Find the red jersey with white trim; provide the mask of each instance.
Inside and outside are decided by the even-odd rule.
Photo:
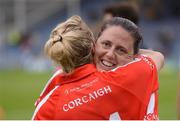
[[[76,69],[71,75],[67,75],[59,74],[56,86],[46,95],[45,95],[37,106],[33,116],[33,120],[51,120],[82,119],[91,119],[89,120],[98,119],[103,120],[112,119],[133,120],[131,119],[141,120],[145,118],[144,116],[146,115],[149,102],[152,93],[156,92],[158,88],[157,76],[157,72],[154,64],[151,59],[145,57],[141,57],[135,62],[117,68],[111,71],[107,72],[98,72],[93,64],[89,64],[85,65]]]
[[[60,69],[58,70],[54,73],[54,74],[48,81],[40,95],[40,97],[36,100],[35,105],[36,107],[42,99],[54,88],[58,83],[59,85],[59,75],[60,77],[62,72],[64,72]]]

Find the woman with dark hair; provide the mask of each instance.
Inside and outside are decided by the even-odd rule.
[[[147,112],[149,101],[151,98],[153,92],[157,91],[158,87],[156,66],[159,70],[163,65],[164,58],[162,54],[158,52],[147,50],[140,50],[140,52],[149,56],[147,57],[142,55],[134,56],[139,50],[135,51],[136,39],[135,34],[131,33],[122,26],[121,27],[125,36],[120,39],[130,41],[129,46],[119,46],[120,43],[112,41],[102,39],[103,33],[100,34],[101,41],[97,40],[96,44],[100,41],[100,45],[96,45],[95,46],[95,40],[92,33],[85,23],[81,19],[79,16],[74,16],[59,25],[52,31],[50,38],[45,45],[45,52],[50,58],[62,67],[62,73],[56,73],[50,81],[52,81],[43,92],[38,103],[32,119],[35,120],[53,120],[74,119],[78,120],[82,119],[101,120],[115,120],[119,119],[126,120],[130,120],[134,119],[138,120],[149,119],[158,119],[157,112]],[[93,57],[95,57],[95,62],[99,63],[98,58],[103,66],[110,66],[109,70],[105,71],[101,69],[101,66],[97,65],[97,70],[93,62]],[[108,50],[112,52],[103,57],[98,57],[97,50],[98,46],[104,52]],[[127,62],[125,66],[116,59],[120,59],[119,56],[123,57],[127,57]],[[128,19],[118,18],[118,21],[129,23],[128,26],[132,24]],[[152,117],[146,115],[153,113]],[[112,27],[108,27],[104,32]],[[127,47],[127,50],[123,49]]]

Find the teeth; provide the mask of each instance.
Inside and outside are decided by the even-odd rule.
[[[102,60],[103,65],[110,67],[114,65],[113,64],[103,60],[103,62]]]

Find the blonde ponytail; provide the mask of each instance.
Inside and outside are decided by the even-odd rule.
[[[94,41],[94,37],[92,33],[88,27],[81,19],[79,16],[73,16],[63,23],[59,24],[51,33],[49,40],[46,43],[44,49],[45,53],[54,61],[61,66],[64,71],[68,73],[73,71],[76,68],[82,65],[93,62],[92,61],[92,53]]]

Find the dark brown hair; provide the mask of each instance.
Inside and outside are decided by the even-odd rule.
[[[134,40],[134,54],[137,54],[139,50],[139,47],[143,40],[143,39],[138,27],[131,21],[127,19],[119,17],[116,17],[112,18],[113,19],[107,21],[102,25],[100,33],[98,34],[98,38],[100,37],[104,30],[105,30],[109,27],[114,26],[119,26],[123,28],[131,35]]]

